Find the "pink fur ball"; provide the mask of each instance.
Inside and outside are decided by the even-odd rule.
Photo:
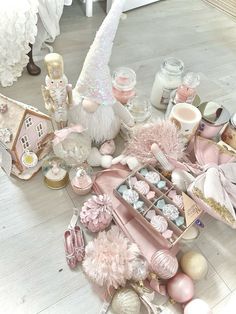
[[[112,287],[116,289],[120,286],[124,286],[127,280],[133,279],[134,266],[134,262],[141,254],[136,244],[131,242],[126,238],[121,230],[116,226],[112,226],[108,232],[104,231],[99,233],[97,238],[89,242],[85,249],[85,257],[83,263],[83,269],[86,275],[95,283],[108,289]]]

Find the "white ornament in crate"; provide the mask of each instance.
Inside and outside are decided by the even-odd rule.
[[[64,159],[69,166],[75,166],[80,164],[84,162],[88,157],[91,151],[91,140],[89,136],[85,133],[83,127],[77,125],[70,128],[65,128],[61,130],[55,132],[55,137],[53,141],[53,150],[56,156],[60,158]]]

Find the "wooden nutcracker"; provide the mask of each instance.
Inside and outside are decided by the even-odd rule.
[[[72,85],[68,84],[68,80],[64,72],[64,67],[63,60],[62,56],[56,53],[50,53],[45,56],[45,62],[48,74],[45,79],[46,86],[42,86],[42,92],[45,104],[45,108],[50,112],[55,122],[58,129],[61,129],[67,126],[68,114],[68,110],[72,102]]]

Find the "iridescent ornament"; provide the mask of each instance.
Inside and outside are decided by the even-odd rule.
[[[165,204],[167,205],[164,205],[162,209],[163,215],[167,217],[168,219],[173,220],[177,219],[179,216],[179,212],[175,205],[169,204]]]
[[[134,188],[140,193],[144,195],[148,194],[149,190],[150,192],[150,188],[149,186],[145,181],[141,180],[137,181],[134,185]]]
[[[155,185],[159,183],[158,182],[160,181],[160,176],[157,172],[153,171],[149,171],[146,175],[146,177],[145,175],[146,180]]]
[[[124,191],[122,197],[123,195],[123,197],[128,203],[133,204],[137,202],[139,198],[139,194],[135,191],[131,189],[128,189]]]

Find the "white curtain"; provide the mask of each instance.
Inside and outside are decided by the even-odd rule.
[[[72,0],[10,0],[4,1],[0,0],[0,12],[1,16],[0,21],[0,84],[5,87],[13,84],[22,73],[24,67],[27,65],[28,61],[29,43],[34,44],[34,54],[37,60],[43,57],[45,53],[49,52],[50,47],[45,42],[53,42],[60,33],[59,23],[63,10],[64,5],[71,5]]]

